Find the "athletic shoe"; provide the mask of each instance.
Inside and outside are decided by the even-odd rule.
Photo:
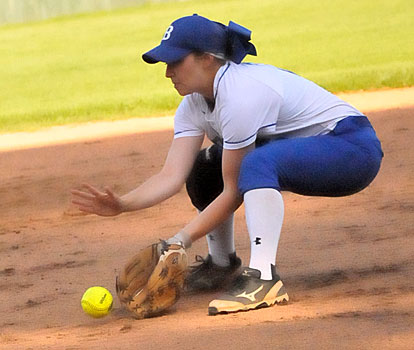
[[[261,280],[261,271],[246,267],[241,275],[237,277],[229,291],[222,295],[217,299],[210,302],[208,310],[209,315],[242,311],[267,307],[289,300],[288,294],[286,292],[282,282],[277,274],[274,266],[272,264],[272,280]]]
[[[241,265],[241,260],[236,256],[236,252],[229,255],[230,265],[226,267],[219,266],[213,263],[211,255],[208,255],[205,259],[198,255],[196,257],[196,261],[201,264],[190,266],[188,274],[185,283],[185,291],[189,293],[211,291],[215,291],[226,287],[226,285],[232,281]]]

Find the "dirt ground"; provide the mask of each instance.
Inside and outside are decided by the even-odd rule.
[[[196,214],[183,190],[175,197],[153,208],[112,218],[104,218],[79,214],[70,204],[70,190],[85,181],[100,186],[110,185],[121,194],[129,190],[162,167],[173,130],[150,131],[46,145],[0,151],[0,299],[0,349],[197,349],[392,349],[414,349],[414,153],[413,149],[414,106],[398,105],[392,95],[388,95],[392,108],[383,107],[375,110],[371,105],[362,109],[370,118],[383,144],[385,156],[380,173],[371,186],[358,194],[343,198],[306,197],[285,193],[286,214],[278,255],[277,264],[291,298],[290,304],[249,312],[212,317],[207,315],[207,305],[216,293],[185,296],[164,316],[139,321],[132,318],[120,308],[119,302],[115,300],[113,312],[105,318],[93,319],[83,313],[80,304],[81,295],[90,285],[106,286],[115,296],[114,277],[126,260],[141,247],[172,235]],[[249,243],[242,207],[236,214],[236,249],[246,264],[249,258]],[[202,240],[195,243],[189,253],[191,261],[196,254],[206,255],[206,242]]]

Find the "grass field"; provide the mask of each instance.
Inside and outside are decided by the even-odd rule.
[[[411,0],[363,0],[357,1],[323,0],[312,2],[305,0],[219,0],[197,1],[185,1],[149,4],[134,8],[84,15],[71,16],[40,22],[0,27],[0,133],[35,129],[47,126],[98,120],[112,120],[132,117],[169,115],[173,113],[180,99],[168,80],[164,78],[165,64],[147,65],[139,58],[142,53],[158,44],[168,24],[180,16],[196,13],[227,23],[230,19],[253,30],[253,39],[259,54],[257,58],[249,57],[248,61],[268,63],[294,71],[311,79],[333,92],[414,85],[414,25],[412,21],[414,10]]]

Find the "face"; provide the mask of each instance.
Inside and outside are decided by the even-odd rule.
[[[203,63],[203,59],[200,57],[198,57],[193,53],[186,56],[186,57],[179,61],[171,64],[167,64],[166,73],[166,77],[170,78],[175,88],[181,96],[184,96],[196,92],[203,93],[208,82],[207,83],[206,75]]]

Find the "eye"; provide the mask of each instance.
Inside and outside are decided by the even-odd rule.
[[[185,59],[180,59],[180,60],[173,62],[169,63],[168,66],[171,66],[169,67],[174,68],[180,65],[184,60]]]

